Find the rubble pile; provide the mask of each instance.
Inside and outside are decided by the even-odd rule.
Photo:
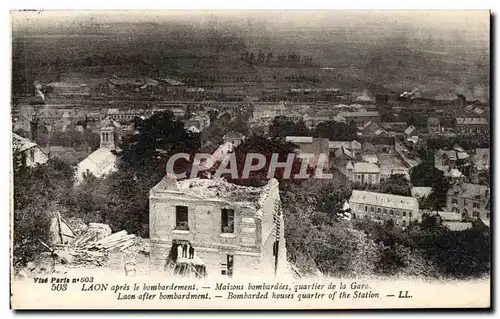
[[[132,250],[132,246],[138,242],[138,238],[134,234],[129,234],[124,230],[114,233],[113,233],[108,225],[95,223],[90,223],[88,228],[76,237],[74,241],[67,247],[68,253],[74,258],[69,263],[73,265],[96,266],[107,266],[108,262],[108,251],[115,251],[124,252],[130,249],[134,252],[139,250],[140,248],[136,247]]]
[[[113,262],[113,255],[118,261],[117,269],[131,270],[135,272],[135,264],[144,264],[144,258],[149,255],[149,241],[128,233],[124,230],[113,233],[108,224],[92,223],[85,225],[79,222],[75,232],[60,215],[56,214],[57,223],[53,223],[56,227],[51,230],[54,240],[46,243],[39,239],[38,240],[46,249],[38,257],[17,271],[17,276],[30,278],[44,274],[57,273],[63,273],[72,268],[87,268],[110,267]]]
[[[210,179],[202,179],[198,178],[185,180],[178,182],[179,189],[185,193],[204,198],[223,198],[235,201],[245,201],[252,202],[260,196],[264,188],[260,187],[241,186],[231,183],[222,178]]]

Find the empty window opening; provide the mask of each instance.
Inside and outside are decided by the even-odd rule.
[[[234,256],[227,254],[229,255],[224,255],[222,256],[221,267],[221,275],[226,275],[224,276],[232,277],[233,273]]]
[[[232,209],[222,209],[221,212],[221,232],[224,233],[234,233],[234,210]]]
[[[176,225],[175,229],[178,230],[189,230],[188,221],[188,207],[184,206],[176,206]]]

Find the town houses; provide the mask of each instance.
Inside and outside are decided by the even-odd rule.
[[[208,275],[213,277],[258,278],[282,275],[286,268],[286,245],[284,235],[284,221],[280,203],[278,180],[272,179],[263,187],[247,187],[234,185],[222,179],[193,179],[177,180],[167,174],[150,192],[150,262],[151,272],[162,272],[179,263],[186,263],[194,267],[202,265]],[[192,248],[192,258],[188,259],[176,253],[178,245],[186,245]]]
[[[427,239],[427,223],[434,212],[443,223],[434,230],[441,235],[443,225],[453,230],[469,229],[491,220],[491,197],[490,101],[476,95],[456,95],[458,87],[434,88],[437,83],[457,83],[440,78],[438,82],[419,74],[417,68],[431,67],[432,74],[442,71],[432,63],[414,63],[414,58],[391,58],[400,51],[366,50],[362,47],[372,42],[354,40],[358,33],[348,33],[352,45],[334,47],[326,40],[326,51],[314,44],[314,36],[294,37],[309,39],[305,49],[284,38],[285,48],[263,38],[244,39],[246,32],[216,32],[220,24],[210,22],[202,37],[193,40],[195,26],[178,31],[153,22],[139,44],[123,49],[119,44],[95,52],[64,54],[53,59],[62,62],[44,69],[52,59],[37,62],[38,54],[22,58],[40,63],[17,63],[23,67],[12,79],[30,77],[12,102],[13,145],[25,166],[48,169],[68,168],[74,194],[55,203],[79,220],[109,224],[112,231],[122,229],[142,237],[139,256],[148,260],[147,270],[169,280],[187,270],[198,277],[214,276],[225,282],[231,278],[271,278],[290,272],[307,275],[325,271],[323,275],[335,276],[343,269],[361,269],[352,263],[343,264],[344,257],[356,254],[356,261],[366,258],[364,248],[381,249],[376,260],[401,262],[396,254],[403,245],[388,245],[368,232],[383,230],[384,236]],[[179,162],[189,170],[170,175],[169,163],[180,154]],[[339,58],[313,62],[303,51],[314,50],[319,58],[340,52]],[[453,61],[450,55],[426,48],[419,53]],[[134,33],[123,23],[109,39]],[[85,258],[103,258],[118,252],[91,251]],[[478,75],[468,85],[476,94],[482,91]],[[412,266],[419,260],[408,253],[403,262]],[[393,271],[377,264],[374,275]],[[172,38],[186,31],[179,47]],[[152,50],[142,45],[153,39],[156,43]],[[81,66],[81,70],[59,70],[65,66]],[[291,261],[303,264],[299,272],[291,266]],[[37,48],[47,41],[41,41],[23,48]],[[337,245],[340,239],[355,251]],[[474,75],[480,63],[471,62]],[[480,52],[470,51],[469,57],[481,56]],[[458,70],[466,76],[463,60]],[[386,61],[395,65],[385,69]],[[405,57],[412,50],[404,48]],[[104,27],[96,34],[107,33]]]
[[[447,211],[453,212],[461,215],[463,219],[479,219],[489,221],[491,210],[491,196],[489,187],[481,185],[466,183],[456,183],[448,190],[446,201],[446,207]]]
[[[468,117],[464,118],[460,117],[456,119],[456,131],[461,134],[472,134],[470,135],[478,134],[476,135],[483,134],[489,134],[490,129],[488,120],[483,117]]]
[[[352,212],[352,219],[369,219],[381,222],[393,221],[394,225],[403,227],[408,226],[411,222],[420,220],[419,204],[416,198],[389,194],[365,191],[353,190],[352,194],[349,200],[349,205]]]

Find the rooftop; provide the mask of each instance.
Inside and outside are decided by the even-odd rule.
[[[410,134],[414,132],[416,130],[415,126],[411,125],[405,130],[404,134],[405,133],[406,134]]]
[[[485,199],[490,196],[490,188],[484,185],[465,183],[456,184],[451,187],[448,192],[448,195],[456,196],[465,198],[476,199]]]
[[[431,124],[439,125],[440,123],[439,118],[430,117],[429,119],[428,117],[428,123]]]
[[[376,165],[372,163],[368,162],[359,162],[354,164],[354,169],[355,173],[380,173],[380,168]]]
[[[229,132],[223,136],[223,139],[229,138],[233,138],[242,139],[245,137],[242,133],[238,132],[231,131],[233,132]]]
[[[32,148],[36,146],[37,146],[37,144],[28,139],[21,136],[17,134],[13,133],[13,139],[12,143],[14,147],[15,147],[20,151],[24,151]]]
[[[431,193],[432,191],[432,187],[412,187],[411,190],[412,197],[419,198],[424,198],[428,197]]]
[[[299,143],[312,143],[313,141],[313,137],[303,136],[286,136],[286,142]]]
[[[446,227],[452,231],[463,231],[469,229],[473,227],[472,222],[452,221],[444,221],[443,220],[442,225]]]
[[[488,122],[485,118],[479,117],[469,117],[467,118],[456,118],[457,124],[480,124],[484,125],[488,124]]]
[[[116,169],[116,155],[111,152],[111,150],[105,147],[101,147],[89,155],[83,160],[78,164],[78,171],[82,172],[86,172],[87,170],[95,176],[100,177],[110,173]]]
[[[381,115],[378,112],[374,111],[365,111],[363,112],[341,112],[337,115],[344,117],[377,117]]]
[[[274,179],[269,180],[267,184],[261,187],[242,186],[230,183],[223,178],[211,179],[204,179],[198,178],[181,180],[179,181],[167,174],[157,185],[152,188],[152,191],[164,193],[169,193],[176,194],[181,193],[199,198],[201,200],[212,200],[251,203],[258,209],[262,206],[270,190],[279,186],[278,180]]]
[[[414,210],[418,210],[418,202],[416,198],[396,195],[381,193],[371,192],[365,191],[353,190],[349,203],[353,202],[371,205],[378,206],[383,206],[396,209]]]
[[[335,149],[343,147],[343,148],[348,149],[361,149],[361,144],[358,142],[354,140],[352,141],[329,141],[329,148],[331,149]]]

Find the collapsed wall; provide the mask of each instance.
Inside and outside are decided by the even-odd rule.
[[[264,187],[245,187],[232,184],[222,179],[216,180],[206,180],[198,179],[178,181],[166,176],[164,180],[154,187],[150,193],[150,269],[152,273],[161,272],[164,276],[167,269],[172,275],[173,263],[174,245],[176,241],[184,241],[194,248],[194,259],[202,260],[208,276],[221,276],[228,277],[269,276],[277,273],[276,268],[281,269],[286,261],[286,250],[283,232],[284,223],[280,209],[279,186],[277,180],[270,180]],[[279,238],[279,246],[275,245]],[[188,265],[194,262],[188,260]]]

